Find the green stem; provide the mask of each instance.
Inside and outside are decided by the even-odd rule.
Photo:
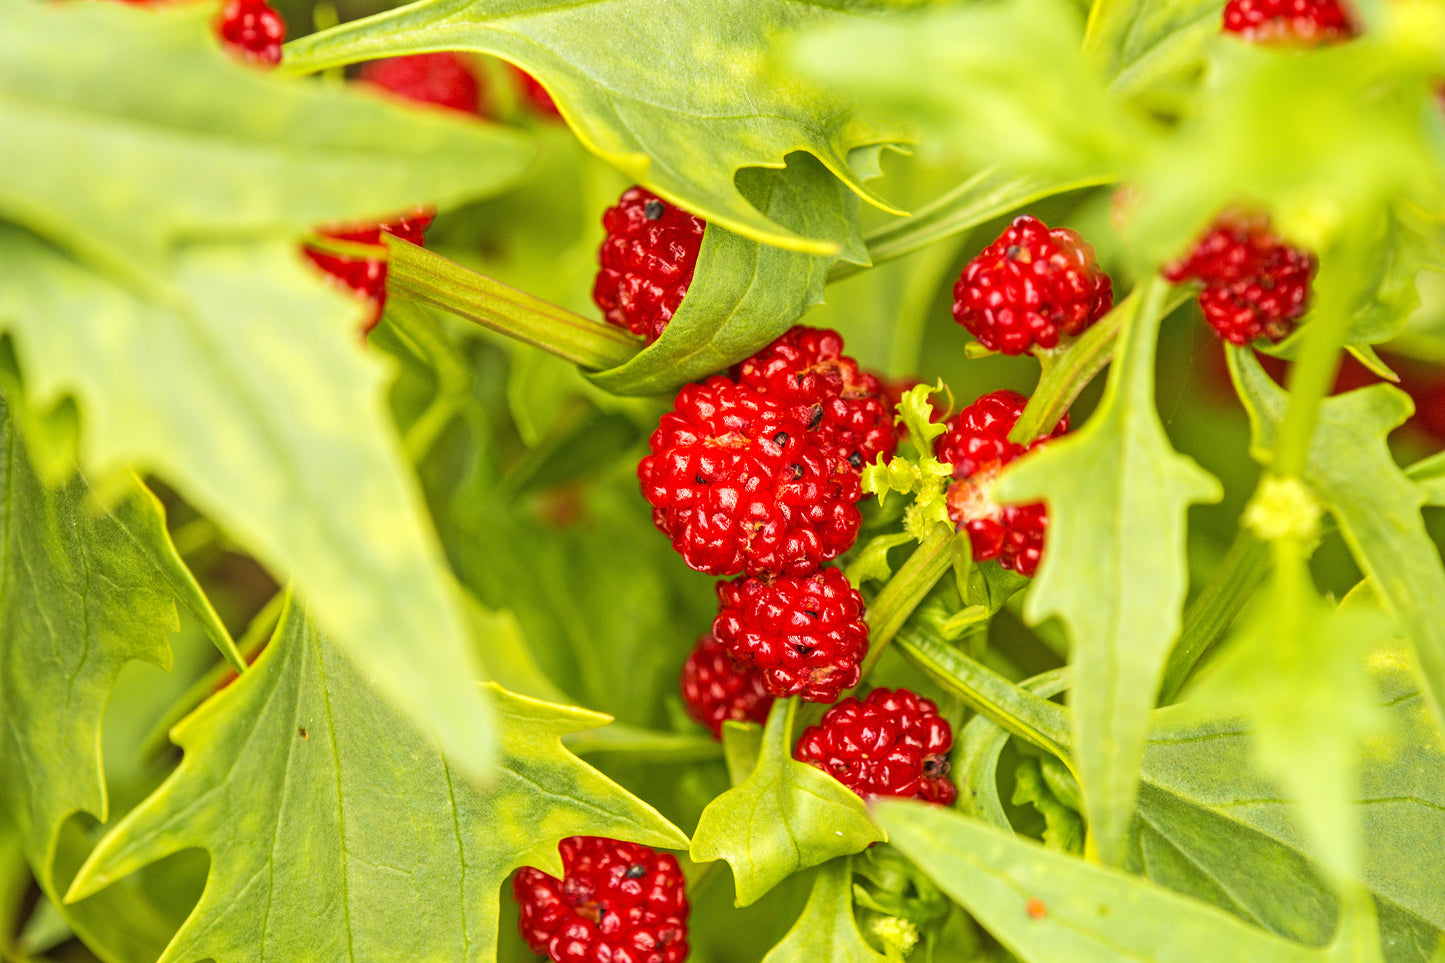
[[[1247,529],[1241,528],[1210,582],[1184,613],[1182,633],[1171,653],[1163,675],[1160,693],[1160,705],[1173,702],[1195,667],[1218,640],[1261,584],[1269,571],[1271,561],[1267,546]]]
[[[1289,403],[1279,429],[1270,467],[1273,474],[1281,478],[1299,478],[1304,476],[1320,407],[1332,387],[1340,361],[1340,353],[1348,337],[1351,315],[1346,306],[1350,279],[1343,277],[1342,270],[1326,267],[1318,277],[1315,294],[1316,309],[1301,328],[1300,348],[1288,377]],[[1331,261],[1336,265],[1360,263],[1361,259],[1350,257],[1350,238],[1360,236],[1360,232],[1347,230],[1341,234],[1341,243],[1336,246]]]
[[[937,524],[930,532],[874,599],[867,612],[870,634],[869,649],[861,667],[862,678],[866,679],[886,647],[922,600],[952,565],[951,546],[958,534],[949,526]]]
[[[1042,374],[1025,410],[1009,434],[1009,440],[1017,444],[1027,444],[1050,431],[1082,391],[1113,358],[1119,334],[1141,308],[1141,291],[1150,291],[1152,297],[1161,298],[1163,303],[1155,306],[1161,316],[1167,316],[1194,294],[1187,288],[1174,289],[1165,299],[1161,282],[1145,283],[1138,287],[1062,351],[1045,356]]]
[[[609,369],[630,360],[642,346],[640,341],[618,327],[595,321],[497,281],[414,244],[383,233],[389,256],[388,285],[392,290],[436,306],[488,328],[547,351],[570,362],[589,369]]]
[[[1063,707],[1033,694],[964,655],[920,627],[911,627],[896,638],[901,654],[951,694],[1007,731],[1063,761],[1072,771],[1070,726]]]

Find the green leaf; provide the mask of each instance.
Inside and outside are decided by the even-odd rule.
[[[464,769],[479,773],[491,756],[491,730],[484,701],[471,682],[482,675],[470,648],[457,596],[386,408],[383,367],[357,349],[353,336],[328,324],[349,322],[347,305],[315,282],[288,242],[253,244],[250,250],[198,247],[177,260],[172,284],[184,291],[187,303],[174,307],[137,300],[29,235],[0,227],[0,243],[17,275],[0,290],[0,323],[13,326],[24,371],[27,401],[39,409],[73,391],[86,417],[81,462],[106,468],[138,462],[171,482],[260,558],[318,597],[318,616],[369,669],[398,704],[433,728]]]
[[[1165,287],[1154,280],[1122,335],[1100,406],[1082,429],[1051,442],[1009,468],[1000,481],[996,498],[1017,503],[1047,500],[1050,530],[1041,565],[1025,603],[1025,617],[1034,625],[1056,615],[1069,630],[1074,681],[1070,701],[1074,717],[1074,747],[1091,839],[1105,862],[1119,862],[1138,787],[1137,769],[1164,662],[1180,628],[1180,612],[1189,580],[1185,555],[1185,518],[1188,505],[1220,498],[1218,481],[1171,448],[1154,406],[1155,345]]]
[[[449,765],[435,740],[418,733],[376,694],[372,682],[293,603],[255,667],[172,730],[186,755],[176,772],[102,841],[75,879],[69,898],[81,898],[140,867],[189,846],[203,847],[211,856],[211,872],[199,905],[161,958],[166,962],[200,959],[378,960],[394,958],[401,938],[409,958],[491,961],[498,937],[499,887],[511,870],[527,864],[560,874],[556,842],[574,834],[605,835],[663,847],[684,848],[687,838],[657,812],[563,750],[560,736],[605,722],[606,717],[491,690],[501,724],[502,759],[487,787],[477,789]]]
[[[521,174],[530,154],[516,132],[434,111],[418,111],[342,86],[300,83],[235,62],[213,39],[211,6],[180,6],[159,11],[120,4],[50,5],[5,0],[5,32],[0,38],[0,118],[10,149],[0,193],[0,218],[16,221],[87,261],[128,272],[127,280],[153,298],[176,300],[181,294],[169,281],[171,261],[199,239],[220,244],[285,233],[295,240],[324,222],[378,220],[423,202],[445,206],[504,187]],[[105,176],[96,176],[93,159],[105,157]]]
[[[885,963],[889,959],[870,947],[859,931],[853,905],[851,858],[841,857],[826,863],[815,875],[812,890],[802,914],[788,933],[763,959],[763,963],[811,963],[819,958],[819,952],[826,948],[827,958],[835,963]]]
[[[1043,764],[1052,761],[1047,756],[1043,759],[1024,758],[1015,770],[1015,788],[1010,801],[1015,805],[1030,805],[1043,816],[1045,824],[1041,839],[1049,848],[1067,852],[1082,852],[1084,839],[1083,826],[1078,810],[1071,807],[1054,794],[1045,778]]]
[[[810,89],[793,77],[777,75],[769,63],[771,52],[792,33],[826,23],[874,22],[854,12],[872,6],[859,0],[838,0],[822,5],[793,0],[751,0],[725,3],[665,0],[601,0],[581,5],[562,0],[514,0],[501,6],[464,0],[423,0],[296,40],[287,45],[281,70],[308,71],[369,59],[438,50],[465,50],[497,55],[517,64],[543,82],[581,141],[591,150],[645,186],[715,224],[754,240],[815,254],[837,253],[842,239],[830,220],[795,225],[781,223],[755,208],[734,182],[734,174],[747,167],[780,168],[791,153],[807,151],[855,193],[873,199],[848,163],[855,148],[908,140],[907,127],[861,114],[847,99]]]
[[[1006,3],[969,5],[936,4],[917,14],[882,21],[829,24],[799,38],[787,52],[787,63],[801,73],[872,108],[914,121],[920,129],[919,152],[924,159],[959,160],[980,169],[998,166],[1007,172],[1067,180],[1113,173],[1151,137],[1147,121],[1107,89],[1106,77],[1079,54],[1083,29],[1076,6],[1061,0],[1010,0]]]
[[[962,812],[1004,829],[1012,828],[999,796],[997,769],[999,756],[1012,734],[987,715],[981,713],[966,724],[956,741],[957,747],[953,754],[954,776],[959,788],[959,800],[956,807]],[[1054,670],[1021,683],[1020,688],[1035,695],[1048,698],[1064,690],[1067,684],[1067,670]]]
[[[1112,179],[1105,171],[1094,175],[1075,170],[1063,177],[1010,172],[993,166],[971,176],[946,193],[913,212],[911,216],[870,234],[865,238],[869,258],[875,264],[896,258],[950,237],[954,237],[983,223],[1030,204],[1061,193],[1109,183]],[[840,265],[831,272],[834,279],[853,273],[858,269]]]
[[[859,263],[869,260],[857,231],[857,199],[810,154],[794,154],[783,171],[751,169],[740,172],[736,184],[743,195],[774,221],[802,233],[836,237],[842,246],[839,256],[821,256],[772,247],[711,224],[705,233],[692,283],[679,308],[658,339],[625,364],[588,376],[598,386],[619,394],[658,394],[724,369],[758,351],[791,327],[809,307],[821,301],[830,266],[840,257]]]
[[[1142,767],[1143,786],[1128,864],[1165,886],[1214,903],[1285,936],[1316,944],[1326,941],[1336,925],[1339,903],[1313,859],[1316,847],[1302,831],[1293,804],[1258,771],[1253,733],[1238,718],[1200,718],[1202,711],[1185,703],[1158,712]],[[1389,721],[1384,734],[1365,742],[1353,788],[1363,847],[1360,880],[1375,897],[1391,960],[1427,961],[1440,931],[1445,929],[1445,892],[1439,885],[1439,849],[1434,841],[1445,839],[1445,739],[1426,705],[1406,651],[1388,647],[1370,655],[1367,664],[1376,702]]]
[[[696,863],[724,859],[733,867],[738,906],[750,905],[790,874],[863,849],[870,843],[886,838],[869,820],[862,800],[836,780],[810,765],[793,759],[791,734],[797,699],[776,702],[764,731],[762,749],[754,771],[741,783],[712,801],[703,812],[693,837],[691,856]]]
[[[108,804],[100,757],[100,720],[116,677],[124,663],[136,658],[167,669],[172,659],[165,631],[178,629],[175,586],[190,583],[189,591],[200,595],[170,544],[158,504],[133,480],[116,502],[103,510],[79,474],[59,488],[48,488],[35,473],[5,403],[0,400],[0,445],[3,449],[3,543],[0,552],[0,716],[5,722],[0,748],[0,798],[41,884],[54,892],[53,866],[60,826],[73,812],[85,811],[105,820]]]
[[[1115,91],[1133,94],[1145,92],[1167,81],[1184,79],[1199,69],[1204,59],[1206,43],[1219,34],[1222,26],[1222,7],[1216,0],[1175,0],[1171,2],[1149,2],[1145,0],[1101,0],[1091,6],[1083,50],[1112,80],[1111,86]]]
[[[1371,680],[1364,670],[1366,655],[1394,633],[1393,623],[1376,608],[1360,605],[1336,607],[1315,592],[1299,559],[1296,566],[1281,566],[1223,650],[1211,661],[1191,695],[1195,702],[1239,715],[1251,725],[1257,761],[1264,774],[1279,781],[1295,802],[1313,854],[1337,880],[1356,877],[1362,845],[1356,799],[1362,741],[1379,732],[1382,721]]]
[[[1388,385],[1377,385],[1325,399],[1319,410],[1318,424],[1310,444],[1305,480],[1334,516],[1354,558],[1379,592],[1386,611],[1400,623],[1420,663],[1426,692],[1438,719],[1445,720],[1445,572],[1439,552],[1427,531],[1420,510],[1427,497],[1394,462],[1384,437],[1413,411],[1407,395]],[[1271,450],[1289,398],[1245,351],[1231,350],[1228,356],[1233,377],[1250,414],[1253,448],[1258,459]]]
[[[0,119],[17,151],[0,191],[0,245],[12,282],[0,287],[0,326],[13,335],[29,408],[41,414],[72,398],[80,413],[80,463],[97,477],[135,466],[158,474],[268,566],[315,598],[319,617],[409,713],[433,727],[459,765],[473,774],[484,769],[493,750],[486,705],[471,683],[482,671],[469,654],[463,616],[386,406],[386,367],[356,344],[359,302],[335,292],[296,254],[297,239],[320,222],[378,217],[423,201],[447,203],[500,188],[520,174],[527,155],[517,135],[326,85],[290,81],[231,62],[213,40],[210,8],[183,6],[154,11],[113,4],[57,5],[4,2],[6,29],[0,37]],[[105,177],[92,170],[95,157],[106,157]]]
[[[1262,963],[1299,963],[1372,959],[1369,921],[1350,919],[1330,950],[1311,950],[1259,930],[1211,906],[1169,892],[1130,875],[1040,847],[951,811],[910,801],[884,799],[873,804],[874,817],[888,830],[891,842],[928,873],[934,881],[1025,963],[1118,963],[1121,959],[1156,963],[1235,963],[1246,960]]]

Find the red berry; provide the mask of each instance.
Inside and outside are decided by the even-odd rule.
[[[1357,36],[1358,30],[1346,8],[1337,0],[1228,0],[1223,13],[1223,31],[1239,35],[1250,42],[1316,44],[1344,40]]]
[[[1317,265],[1313,255],[1288,245],[1272,232],[1268,216],[1230,212],[1219,217],[1184,258],[1162,268],[1164,277],[1175,283],[1191,280],[1204,282],[1199,301],[1205,319],[1220,337],[1237,345],[1244,345],[1263,335],[1277,342],[1289,334],[1308,306],[1311,280]]]
[[[264,0],[225,0],[216,25],[217,32],[225,46],[244,60],[267,66],[273,66],[280,62],[282,45],[286,34],[286,25],[280,14]]]
[[[774,699],[764,686],[762,676],[752,665],[734,659],[723,644],[711,634],[705,634],[685,662],[682,670],[680,686],[686,708],[691,717],[711,730],[714,738],[721,738],[722,723],[727,720],[761,722],[765,721]]]
[[[892,457],[898,443],[893,423],[893,409],[878,377],[860,371],[854,359],[842,354],[843,338],[835,331],[797,325],[739,366],[738,381],[793,409],[796,417],[818,431],[837,457],[856,471],[880,457]]]
[[[514,65],[510,65],[523,95],[530,104],[540,113],[547,116],[560,118],[560,112],[549,92],[535,77]]]
[[[643,188],[635,186],[622,193],[617,205],[605,211],[602,222],[607,234],[598,254],[600,268],[594,284],[593,298],[609,323],[622,327],[652,343],[659,336],[675,314],[692,280],[706,222],[660,199]]]
[[[874,689],[863,702],[852,696],[828,710],[818,724],[805,729],[795,748],[794,757],[825,772],[862,797],[891,796],[922,799],[947,806],[957,798],[957,789],[949,778],[948,754],[954,737],[947,721],[938,715],[935,703],[903,688],[896,690]]]
[[[1055,348],[1061,335],[1078,335],[1112,308],[1112,284],[1109,276],[1097,267],[1093,248],[1074,231],[1064,228],[1051,230],[1032,215],[1019,216],[1001,236],[964,267],[954,288],[953,316],[988,349],[1011,355],[1025,354],[1034,347]]]
[[[685,890],[685,881],[676,858],[641,845],[600,837],[572,836],[558,844],[565,872],[561,880],[529,866],[518,870],[513,879],[513,894],[520,907],[519,930],[532,951],[560,963],[680,963],[688,956],[687,917],[690,909]]]
[[[372,315],[362,330],[363,335],[373,329],[379,321],[385,304],[387,264],[384,260],[361,258],[327,253],[305,247],[306,256],[345,286],[373,303]],[[326,229],[318,232],[327,237],[364,244],[382,244],[380,235],[384,232],[416,244],[422,243],[424,232],[435,216],[434,209],[418,207],[406,215],[377,224]]]
[[[446,107],[456,111],[478,115],[482,114],[480,85],[476,73],[461,55],[451,52],[436,52],[374,60],[362,65],[358,75],[360,80],[383,88],[409,101]]]
[[[805,576],[783,576],[761,579],[747,576],[718,584],[719,612],[713,624],[713,633],[735,659],[749,663],[761,673],[766,690],[780,697],[800,696],[809,702],[834,702],[844,690],[857,684],[860,678],[860,663],[869,646],[863,599],[839,569],[828,567]]]
[[[1009,390],[1000,390],[981,397],[947,422],[947,430],[934,441],[935,458],[952,466],[955,481],[946,494],[949,515],[957,527],[968,534],[975,561],[998,558],[1003,566],[1032,577],[1040,560],[1047,521],[1045,506],[1041,503],[1001,506],[993,500],[992,492],[1002,468],[1027,451],[1068,430],[1067,413],[1050,433],[1026,446],[1013,443],[1007,437],[1028,402],[1025,397]]]
[[[700,384],[685,385],[676,396],[674,409],[663,416],[638,471],[644,495],[653,507],[653,520],[692,569],[714,575],[806,574],[850,548],[856,538],[861,518],[856,504],[861,494],[857,473],[839,467],[836,460],[787,408],[721,375]]]

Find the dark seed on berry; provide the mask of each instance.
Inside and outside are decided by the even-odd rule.
[[[647,220],[652,221],[660,220],[665,212],[665,205],[659,200],[654,198],[647,201],[644,206],[644,215]]]
[[[788,441],[788,433],[780,431],[773,438],[774,443],[781,447],[786,445]]]
[[[860,470],[863,466],[863,459],[860,453],[855,451],[848,456],[847,460],[852,467],[856,470]]]
[[[822,422],[824,417],[824,412],[821,405],[815,405],[812,411],[812,415],[809,424],[809,430],[816,430]]]
[[[628,879],[639,879],[644,877],[647,873],[646,867],[641,865],[632,865],[627,870],[625,874]]]

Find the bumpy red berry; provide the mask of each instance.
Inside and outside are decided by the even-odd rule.
[[[710,729],[715,738],[721,738],[722,723],[728,720],[764,722],[774,700],[764,685],[762,675],[754,666],[734,659],[723,644],[711,634],[703,636],[684,664],[681,675],[680,685],[685,707],[692,718]]]
[[[225,0],[216,24],[217,32],[226,48],[244,60],[266,66],[273,66],[280,62],[282,45],[285,41],[286,25],[280,14],[264,0]]]
[[[745,577],[718,584],[719,612],[713,624],[713,634],[735,658],[748,663],[758,670],[768,691],[781,697],[800,696],[807,701],[834,702],[842,691],[859,683],[861,661],[869,646],[863,599],[839,569],[828,567],[807,575],[770,578]]]
[[[605,211],[602,222],[607,234],[598,254],[600,268],[594,283],[593,298],[608,321],[652,342],[658,338],[677,310],[691,283],[706,222],[641,188],[634,186],[623,193],[617,205]]]
[[[677,394],[673,410],[663,416],[638,471],[644,495],[653,507],[653,520],[692,569],[714,575],[805,574],[850,548],[857,536],[861,518],[856,503],[861,495],[857,473],[839,467],[835,458],[786,407],[721,375],[700,384],[685,385]]]
[[[1317,266],[1313,255],[1288,245],[1272,231],[1267,215],[1228,212],[1217,219],[1184,258],[1163,268],[1164,277],[1176,283],[1193,280],[1204,283],[1199,302],[1205,319],[1221,338],[1238,345],[1244,345],[1263,335],[1277,342],[1289,334],[1308,306],[1311,280]]]
[[[879,689],[872,690],[864,701],[849,697],[827,711],[819,723],[806,729],[795,746],[794,757],[825,772],[862,797],[891,796],[922,799],[949,806],[957,797],[957,789],[948,777],[949,765],[947,758],[954,737],[947,721],[938,715],[936,704],[906,689]]]
[[[1223,30],[1255,43],[1277,43],[1318,44],[1348,39],[1358,34],[1358,29],[1347,9],[1337,0],[1228,0],[1223,11]]]
[[[361,66],[358,76],[361,81],[376,85],[412,102],[431,104],[474,115],[481,114],[481,90],[477,75],[461,55],[451,52],[435,52],[389,58],[367,62]]]
[[[838,457],[856,471],[880,457],[892,457],[897,445],[892,406],[888,403],[884,387],[876,376],[860,371],[856,360],[843,354],[843,338],[836,331],[797,325],[738,366],[738,381],[794,409],[795,415],[820,434]]]
[[[387,266],[385,261],[332,254],[306,247],[306,253],[310,259],[347,288],[372,302],[372,314],[362,329],[363,334],[374,328],[379,321],[385,304]],[[335,228],[319,231],[323,236],[364,244],[379,245],[384,232],[416,244],[422,244],[424,232],[435,216],[435,211],[429,208],[417,208],[405,215],[377,224]]]
[[[1062,335],[1077,335],[1108,312],[1112,304],[1112,280],[1096,265],[1094,249],[1075,232],[1065,228],[1051,229],[1033,216],[1022,215],[962,270],[954,289],[953,316],[988,349],[1019,356],[1035,347],[1054,348]]]
[[[975,561],[999,558],[1000,564],[1029,577],[1034,574],[1041,557],[1047,520],[1044,504],[999,505],[991,495],[1002,468],[1029,450],[1068,430],[1067,413],[1049,434],[1025,446],[1010,442],[1007,437],[1026,405],[1027,399],[1014,391],[1002,390],[983,396],[947,422],[947,431],[934,440],[935,457],[952,466],[955,481],[946,492],[949,515],[957,527],[968,534]]]
[[[575,836],[562,840],[559,847],[565,873],[562,880],[531,867],[522,868],[513,877],[513,895],[520,907],[519,930],[532,951],[559,963],[680,963],[688,956],[687,919],[689,911],[684,878],[675,857],[637,844],[599,837]]]

